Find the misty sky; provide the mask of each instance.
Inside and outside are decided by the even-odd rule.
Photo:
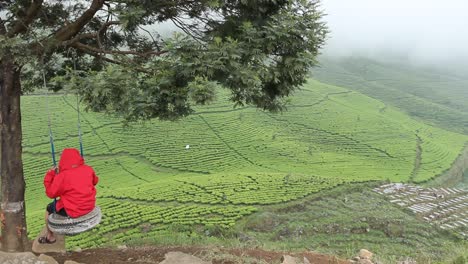
[[[328,23],[331,32],[325,54],[349,55],[354,54],[375,57],[397,53],[406,55],[411,61],[429,63],[449,62],[453,61],[464,64],[468,64],[468,0],[322,0],[322,9],[328,14],[325,19]]]

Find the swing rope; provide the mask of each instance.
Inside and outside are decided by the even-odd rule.
[[[42,71],[44,88],[46,91],[46,104],[48,119],[49,139],[50,143],[52,159],[55,172],[57,173],[57,163],[55,155],[55,150],[54,139],[52,129],[51,115],[50,113],[49,100],[48,91],[45,73],[44,66],[43,67]],[[56,204],[57,200],[58,199],[54,198],[53,203],[53,213],[56,213]]]
[[[82,138],[81,122],[80,113],[80,107],[79,109],[80,101],[78,95],[77,96],[77,117],[78,134],[79,140],[80,154],[83,159],[84,157],[83,143]]]
[[[78,94],[76,95],[77,99],[76,105],[77,113],[77,120],[78,134],[79,140],[80,154],[83,159],[84,155],[83,145],[82,136],[81,123],[80,106],[80,100]],[[75,58],[76,53],[74,52],[72,56],[73,58],[73,65],[74,73],[76,74],[77,69],[76,64],[76,56]]]
[[[58,166],[57,165],[56,159],[55,156],[55,150],[54,139],[52,130],[52,126],[50,110],[49,104],[48,91],[45,74],[44,70],[42,72],[44,84],[43,82],[44,89],[46,89],[46,104],[48,119],[49,138],[51,149],[52,158],[54,167]]]

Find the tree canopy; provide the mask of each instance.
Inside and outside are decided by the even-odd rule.
[[[172,119],[191,114],[193,104],[205,104],[215,97],[215,88],[221,86],[231,90],[231,99],[235,105],[252,105],[270,111],[282,110],[285,106],[285,98],[303,84],[328,33],[317,1],[286,0],[234,1],[208,0],[195,1],[105,0],[84,1],[60,0],[51,1],[31,0],[3,1],[1,26],[6,33],[0,36],[1,51],[14,54],[18,65],[25,65],[22,76],[24,92],[30,91],[42,83],[39,69],[44,66],[55,90],[66,87],[76,90],[91,109],[124,115],[128,120],[155,118]],[[177,28],[179,33],[164,37],[157,30],[168,23]],[[78,71],[73,70],[73,56]]]

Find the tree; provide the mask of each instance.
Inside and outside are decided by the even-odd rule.
[[[317,0],[233,0],[94,0],[90,1],[70,0],[7,0],[0,2],[0,140],[2,211],[3,224],[1,241],[4,250],[19,251],[27,249],[27,237],[24,204],[25,185],[22,165],[20,96],[40,86],[42,71],[54,90],[71,89],[80,96],[89,109],[120,115],[128,121],[156,118],[170,121],[193,113],[191,105],[207,103],[215,97],[216,89],[230,89],[232,102],[236,105],[252,105],[265,110],[278,111],[285,109],[287,98],[305,82],[310,67],[316,63],[316,58],[328,32]],[[163,23],[170,23],[178,28],[179,33],[165,39],[156,33]]]

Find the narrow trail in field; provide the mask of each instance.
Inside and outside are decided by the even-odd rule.
[[[100,129],[112,124],[117,124],[115,123],[109,123],[107,124],[101,125],[94,127],[92,127],[92,131],[82,132],[82,136],[84,136],[90,134],[96,135],[98,129]],[[58,141],[57,142],[66,140],[74,138],[76,139],[78,136],[79,135],[75,134],[66,133],[66,136],[64,137],[56,137],[55,133],[54,136],[54,141]],[[23,147],[28,148],[33,148],[51,144],[48,141],[46,142],[44,142],[33,144],[26,145]]]
[[[200,174],[211,174],[207,171],[201,171],[186,169],[175,168],[163,165],[165,164],[154,163],[144,156],[124,151],[120,151],[118,152],[114,152],[110,154],[86,154],[86,156],[95,159],[110,159],[123,158],[128,157],[136,160],[140,163],[143,163],[151,167],[153,171],[158,172],[176,173],[185,172]],[[50,157],[50,152],[31,152],[26,150],[22,153],[29,155],[44,157]],[[150,182],[152,181],[147,181]]]
[[[379,113],[384,113],[387,109],[388,108],[387,104],[384,103],[384,106],[379,109]]]
[[[418,173],[421,167],[422,155],[422,148],[421,146],[423,142],[421,138],[418,134],[415,134],[416,138],[416,155],[415,160],[414,167],[409,179],[409,182],[414,182],[414,180]]]
[[[220,198],[223,200],[224,200],[227,198],[222,195],[219,195],[208,189],[204,186],[197,185],[196,183],[189,182],[181,180],[175,180],[178,182],[195,187],[200,190],[207,194],[209,194],[215,197]],[[187,195],[194,196],[191,194],[187,193]]]
[[[320,104],[328,100],[330,95],[336,95],[353,93],[355,91],[349,90],[348,91],[340,92],[335,92],[326,94],[324,97],[315,102],[311,104],[306,104],[300,105],[302,104],[295,104],[289,105],[286,107],[291,108],[306,108],[315,106]],[[255,109],[255,107],[251,106],[243,106],[245,107],[241,107],[227,110],[212,110],[196,112],[195,111],[194,115],[208,114],[227,113],[231,112],[235,112],[247,109]],[[307,92],[314,92],[312,91],[307,89],[303,89],[300,91]]]
[[[254,162],[241,153],[236,149],[231,146],[216,130],[211,124],[207,121],[206,120],[203,116],[199,115],[200,118],[208,127],[223,144],[224,144],[238,156],[249,163],[255,166],[256,166],[269,169],[276,171],[280,171],[277,169],[271,168],[262,164],[258,164]]]
[[[213,196],[224,199],[224,203],[221,201],[215,203],[198,201],[179,201],[175,200],[171,201],[155,200],[149,200],[141,199],[133,197],[127,197],[108,195],[99,195],[98,198],[101,199],[108,199],[117,201],[122,202],[126,202],[138,204],[148,206],[175,206],[173,207],[180,206],[201,206],[199,205],[208,206],[232,205],[233,203],[225,197],[213,194]],[[184,191],[179,192],[188,196],[192,196],[194,195]],[[182,181],[179,182],[183,183]],[[249,205],[244,205],[247,206]]]
[[[345,135],[317,128],[312,127],[305,124],[294,122],[283,120],[273,115],[266,113],[265,113],[267,116],[279,122],[288,122],[288,123],[303,127],[304,128],[322,132],[328,134],[335,136],[341,137],[354,143],[357,144],[365,146],[370,149],[378,152],[390,158],[396,158],[386,151],[372,146],[366,143],[363,143],[355,139]],[[355,91],[347,90],[349,91],[339,92],[329,93],[319,100],[309,105],[299,106],[292,106],[295,107],[304,107],[315,106],[320,104],[330,99],[330,96],[335,95],[349,94],[354,92]],[[311,92],[313,91],[307,90],[304,91]]]
[[[214,110],[202,111],[193,113],[193,115],[210,114],[225,113],[241,111],[246,109],[255,108],[251,106],[243,106],[245,107],[241,107],[227,110]]]
[[[81,118],[82,121],[85,121],[92,130],[94,133],[104,145],[109,153],[113,153],[112,149],[96,130],[93,126],[91,122],[85,117],[87,116],[82,115]],[[140,177],[132,172],[128,169],[116,158],[115,157],[115,162],[125,171],[137,179],[138,179],[144,182],[151,182],[141,177]],[[74,106],[64,97],[62,97],[64,102],[77,112],[79,110]]]
[[[94,131],[96,136],[100,139],[106,148],[109,152],[110,153],[112,153],[112,149],[103,138],[99,135],[95,129],[96,129],[92,124],[86,117],[87,116],[82,115],[81,118],[81,120],[86,122],[90,128]],[[73,109],[76,111],[77,111],[77,108],[70,103],[65,97],[62,97],[64,102],[68,105]]]
[[[257,181],[258,180],[253,177],[249,175],[246,176],[246,177],[251,180],[251,181],[257,185],[259,185],[259,182]]]
[[[151,182],[135,174],[128,169],[122,164],[120,162],[118,159],[115,159],[116,163],[125,171],[131,175],[135,178],[147,183]]]
[[[322,98],[315,102],[311,104],[297,105],[293,105],[287,107],[289,108],[304,108],[316,106],[330,99],[330,96],[335,95],[340,95],[353,93],[353,91],[349,90],[348,91],[340,92],[336,92],[328,93]],[[313,91],[305,89],[301,90],[304,91],[309,92],[313,92]]]
[[[334,136],[343,138],[354,143],[358,145],[362,145],[370,149],[380,153],[384,155],[389,158],[395,158],[395,157],[386,151],[375,147],[366,143],[364,143],[351,137],[342,134],[313,127],[310,126],[305,124],[289,121],[283,120],[274,116],[270,114],[266,114],[266,115],[275,120],[279,122],[287,122],[303,128],[321,132],[324,133]]]

